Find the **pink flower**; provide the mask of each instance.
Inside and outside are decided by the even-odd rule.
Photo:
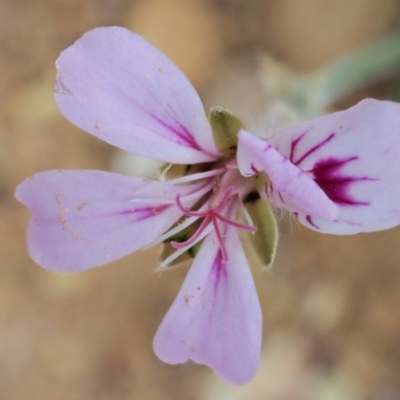
[[[288,128],[274,135],[267,143],[243,129],[237,119],[218,106],[212,110],[209,124],[198,95],[187,79],[168,58],[137,35],[119,27],[94,29],[61,54],[57,64],[58,71],[55,88],[55,97],[62,113],[75,125],[113,145],[137,154],[170,163],[188,165],[182,177],[164,181],[144,179],[97,171],[51,171],[40,173],[24,181],[17,189],[16,197],[31,210],[32,216],[28,231],[29,252],[33,259],[45,268],[62,272],[77,272],[110,262],[149,245],[163,242],[173,246],[177,252],[165,255],[161,269],[188,253],[196,255],[181,290],[162,323],[154,340],[155,353],[165,362],[175,364],[189,360],[208,365],[219,375],[235,384],[245,384],[251,380],[258,368],[261,346],[262,317],[254,283],[242,247],[239,231],[246,232],[260,257],[267,263],[272,262],[276,244],[275,222],[268,204],[291,210],[301,223],[317,231],[336,234],[351,234],[390,228],[400,223],[400,144],[400,105],[388,101],[365,100],[352,108]],[[221,128],[220,121],[228,123],[228,128]],[[226,139],[220,132],[232,135]]]

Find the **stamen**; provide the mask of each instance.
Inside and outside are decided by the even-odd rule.
[[[238,201],[240,210],[244,216],[246,220],[248,225],[253,226],[254,226],[254,224],[252,219],[249,213],[245,207],[242,200],[241,201],[240,197]]]
[[[187,201],[191,201],[192,199],[196,199],[200,198],[205,194],[211,190],[215,185],[216,181],[215,179],[214,179],[210,181],[210,182],[200,189],[195,191],[191,194],[185,196],[185,200]],[[175,201],[176,203],[176,199],[175,197]],[[181,195],[179,194],[178,194],[179,196]]]
[[[193,199],[197,199],[201,197],[208,192],[215,186],[216,180],[214,179],[208,183],[204,185],[198,184],[194,184],[193,190],[194,190],[192,194],[185,195],[185,200],[189,202]],[[138,197],[130,200],[129,203],[160,203],[160,198],[142,198]],[[172,199],[163,199],[161,204],[176,204],[176,197]]]
[[[158,267],[160,270],[166,269],[171,262],[172,262],[181,255],[187,251],[187,249],[179,249],[173,253],[162,262],[160,264]]]
[[[232,195],[233,189],[233,187],[229,187],[226,191],[223,197],[219,203],[214,209],[218,212],[219,211],[224,207],[229,199]]]
[[[166,232],[148,245],[142,249],[146,250],[151,247],[164,241],[185,229],[193,223],[199,218],[197,217],[190,217],[178,225],[174,228]]]
[[[169,230],[145,247],[142,249],[147,249],[154,246],[155,245],[165,241],[167,239],[182,231],[200,218],[198,216],[194,216],[186,219],[181,223],[174,228]],[[203,206],[202,206],[199,211],[204,211],[202,210],[207,208]]]
[[[230,225],[242,230],[248,231],[252,233],[254,233],[257,231],[257,227],[253,225],[249,225],[236,222],[237,221],[227,219],[227,218],[220,214],[216,214],[215,216],[222,221]]]
[[[221,251],[222,255],[222,260],[225,264],[228,259],[228,255],[224,244],[223,237],[220,230],[216,220],[217,219],[213,218],[213,224],[214,228],[217,238]]]
[[[193,174],[185,176],[167,181],[168,183],[175,184],[179,184],[210,177],[221,174],[226,171],[226,168],[220,168],[200,173]]]
[[[160,269],[164,269],[172,262],[177,258],[184,253],[191,247],[200,241],[211,232],[212,228],[212,224],[209,224],[198,237],[197,240],[192,246],[186,247],[179,249],[168,257],[161,263],[159,267]]]
[[[180,195],[179,193],[176,197],[176,203],[178,207],[185,215],[193,217],[204,217],[208,215],[210,211],[211,210],[201,211],[192,211],[184,207],[180,199]]]
[[[189,239],[184,242],[171,241],[170,244],[178,250],[172,254],[161,263],[160,268],[166,268],[170,263],[198,243],[209,233],[214,229],[221,252],[223,262],[227,262],[228,258],[223,231],[217,220],[239,229],[254,233],[258,229],[253,224],[249,216],[240,200],[233,200],[232,205],[241,208],[249,224],[240,223],[228,218],[221,214],[228,202],[232,197],[237,195],[234,191],[234,187],[229,187],[225,192],[220,200],[216,197],[210,199],[204,204],[197,211],[193,211],[183,205],[180,192],[176,196],[175,203],[181,212],[189,217],[180,224],[162,235],[155,241],[151,245],[162,242],[184,230],[201,217],[203,220],[195,232]],[[204,186],[201,190],[204,194],[210,191],[215,185],[215,178],[211,182]],[[184,197],[185,202],[191,200],[192,195],[199,199],[199,191],[190,195]],[[217,201],[217,205],[213,206]]]
[[[184,242],[178,242],[174,241],[170,243],[177,249],[188,248],[192,247],[199,240],[198,238],[203,234],[204,230],[210,226],[212,222],[222,254],[222,258],[226,263],[228,255],[225,248],[223,236],[220,228],[217,222],[219,220],[238,229],[244,230],[253,233],[257,232],[257,228],[253,224],[249,225],[240,223],[223,216],[220,212],[224,207],[230,198],[232,197],[233,187],[230,187],[224,194],[224,195],[216,207],[209,207],[205,210],[197,211],[192,211],[184,207],[180,199],[179,193],[176,198],[176,203],[179,209],[185,214],[192,218],[204,218],[200,226],[190,239]]]
[[[193,246],[198,240],[197,240],[204,230],[209,224],[212,218],[209,214],[202,222],[200,226],[197,230],[192,236],[191,238],[184,242],[181,242],[171,241],[171,245],[176,248],[178,249],[180,248],[187,247],[189,248]]]

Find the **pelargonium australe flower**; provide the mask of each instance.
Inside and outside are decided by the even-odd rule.
[[[265,141],[250,133],[237,118],[221,107],[213,107],[208,120],[197,93],[181,71],[164,55],[139,36],[119,26],[92,30],[62,53],[57,62],[55,97],[61,111],[73,124],[109,143],[142,156],[184,166],[182,176],[168,180],[151,180],[97,171],[51,171],[40,173],[24,181],[17,189],[16,197],[30,209],[32,216],[28,231],[29,254],[40,265],[54,271],[75,272],[105,264],[144,247],[163,242],[170,248],[164,253],[161,268],[178,261],[187,253],[195,258],[178,295],[164,319],[154,339],[154,349],[160,359],[172,365],[190,360],[210,366],[219,375],[236,384],[248,383],[256,372],[260,359],[262,317],[255,287],[242,245],[242,237],[246,237],[264,265],[272,262],[276,245],[276,225],[270,205],[291,210],[301,223],[316,231],[337,234],[351,234],[390,228],[400,223],[400,143],[400,105],[389,101],[364,100],[352,108],[284,129]]]

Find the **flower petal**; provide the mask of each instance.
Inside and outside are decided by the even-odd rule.
[[[55,88],[55,97],[61,111],[73,124],[109,143],[139,155],[168,162],[184,164],[213,161],[220,155],[214,144],[210,127],[207,121],[201,101],[193,87],[181,71],[162,53],[139,36],[122,27],[94,28],[61,54],[56,64],[58,70]]]
[[[122,257],[152,242],[181,217],[182,213],[174,203],[175,196],[180,193],[182,197],[194,192],[198,189],[198,185],[176,186],[161,182],[97,171],[65,171],[49,171],[37,174],[21,183],[16,190],[16,198],[30,209],[32,217],[28,230],[28,246],[31,257],[39,264],[48,269],[65,272],[75,272],[104,264]],[[191,196],[195,198],[185,204],[193,204],[197,197]]]
[[[288,159],[277,152],[270,144],[243,130],[239,133],[238,153],[237,157],[239,169],[244,176],[250,176],[256,173],[264,170],[268,175],[268,181],[265,187],[261,194],[278,207],[283,207],[295,212],[303,212],[328,220],[334,220],[337,216],[339,211],[337,207],[326,195],[315,182],[306,175],[302,170],[291,163]]]
[[[400,105],[392,102],[366,99],[350,109],[329,115],[288,128],[270,138],[270,142],[280,153],[288,158],[316,182],[327,195],[340,209],[340,216],[333,222],[327,222],[303,212],[298,215],[299,220],[311,229],[334,234],[350,234],[388,229],[400,224]]]
[[[251,380],[256,373],[259,363],[261,344],[262,318],[260,307],[253,279],[240,242],[236,228],[229,226],[226,231],[226,244],[229,257],[226,265],[222,260],[222,255],[214,232],[210,233],[202,245],[178,295],[159,328],[154,340],[154,348],[157,355],[162,361],[173,364],[184,363],[190,359],[198,363],[208,365],[220,376],[235,384],[245,384]]]

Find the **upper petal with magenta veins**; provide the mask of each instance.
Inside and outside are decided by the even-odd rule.
[[[55,98],[63,115],[77,126],[109,143],[139,155],[163,161],[184,164],[214,161],[220,154],[214,144],[210,127],[205,115],[202,103],[194,88],[181,71],[162,53],[138,35],[122,27],[96,28],[87,33],[70,47],[62,53],[56,63],[57,71]]]

